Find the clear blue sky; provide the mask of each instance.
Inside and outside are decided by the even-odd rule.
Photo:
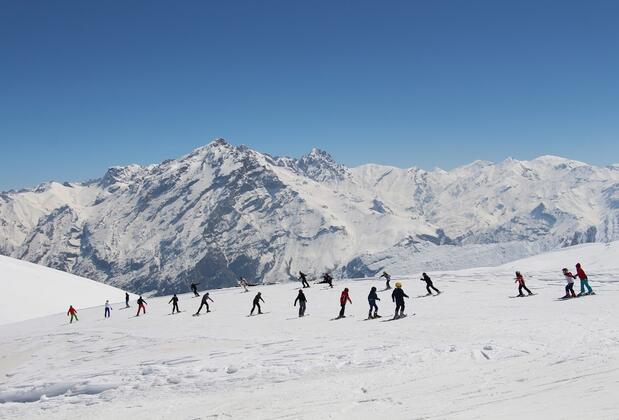
[[[446,169],[478,159],[530,158],[543,154],[556,154],[599,164],[619,163],[619,1],[440,1],[167,1],[36,1],[4,0],[0,8],[0,190],[30,186],[49,180],[69,181],[100,177],[109,166],[133,163],[151,163],[179,156],[219,136],[276,155],[299,156],[315,146],[329,151],[339,161],[352,166],[367,162]]]

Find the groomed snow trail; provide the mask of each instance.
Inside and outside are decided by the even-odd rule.
[[[517,418],[614,419],[619,417],[619,322],[619,269],[606,266],[603,276],[596,275],[586,259],[582,261],[597,295],[566,301],[555,300],[564,294],[559,269],[575,260],[541,255],[556,273],[523,270],[529,287],[538,295],[510,300],[516,291],[510,266],[430,274],[442,294],[436,297],[412,298],[426,293],[417,276],[402,280],[408,296],[407,313],[417,314],[395,322],[365,321],[368,307],[366,297],[371,286],[383,289],[384,281],[336,281],[334,289],[326,290],[318,284],[307,290],[309,317],[298,319],[293,304],[298,284],[253,287],[248,294],[232,288],[211,292],[213,313],[192,317],[201,299],[179,294],[181,314],[170,315],[169,298],[148,299],[147,315],[135,318],[135,302],[131,309],[114,308],[111,319],[104,320],[102,307],[79,311],[80,321],[69,326],[66,316],[57,315],[0,327],[0,417],[30,419],[89,418],[207,419],[216,418],[274,419],[378,419],[426,419]],[[339,310],[338,300],[342,287],[349,287],[353,304],[347,308],[348,318],[330,322]],[[255,292],[262,291],[267,314],[247,318]],[[381,292],[380,314],[391,315],[394,307],[387,292]]]

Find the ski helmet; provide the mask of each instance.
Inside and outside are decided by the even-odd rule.
[[[402,286],[403,285],[399,282],[396,282],[395,286],[397,287],[395,288],[401,288]]]

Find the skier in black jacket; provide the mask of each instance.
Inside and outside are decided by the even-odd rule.
[[[128,293],[126,291],[125,296],[126,309],[127,308],[131,307],[129,305],[129,301],[130,297]]]
[[[303,281],[302,282],[302,287],[305,288],[309,288],[310,286],[308,282],[307,281],[306,274],[300,271],[299,272],[299,280]]]
[[[329,273],[324,273],[322,277],[323,279],[324,280],[318,283],[319,284],[328,284],[332,289],[333,287],[333,283],[332,285],[333,279]]]
[[[405,307],[405,303],[404,298],[409,298],[409,296],[404,293],[401,283],[397,281],[395,288],[392,293],[392,301],[396,303],[395,315],[393,319],[397,319],[405,316],[404,311]]]
[[[201,284],[199,282],[197,283],[191,283],[190,287],[192,292],[193,292],[195,297],[201,296],[200,295],[197,290],[197,285]]]
[[[372,287],[370,292],[368,296],[368,302],[370,307],[368,317],[368,319],[380,318],[380,317],[377,312],[378,312],[378,307],[376,303],[376,301],[380,301],[380,299],[377,295],[377,291],[376,287]],[[374,313],[372,313],[372,312],[374,308]]]
[[[294,302],[294,303],[295,308],[298,301],[299,305],[299,317],[303,317],[305,313],[306,307],[307,299],[303,291],[304,290],[299,290],[299,292]]]
[[[178,298],[175,293],[171,299],[170,299],[169,303],[173,303],[172,314],[174,314],[176,310],[176,312],[180,313],[180,311],[178,305]]]
[[[147,305],[147,303],[142,297],[140,295],[136,303],[138,304],[138,310],[136,316],[136,317],[139,316],[141,309],[143,312],[144,315],[145,313],[145,305]]]
[[[253,301],[253,305],[251,310],[250,315],[253,315],[254,310],[257,308],[258,310],[258,314],[262,314],[261,309],[260,302],[261,300],[264,304],[264,300],[262,299],[261,292],[258,292]]]
[[[426,287],[427,293],[428,295],[432,295],[431,289],[437,292],[437,294],[440,294],[441,292],[433,286],[433,283],[430,277],[424,272],[423,274],[422,272],[422,278],[419,280],[426,282]]]
[[[209,297],[209,293],[208,292],[203,295],[200,306],[198,310],[195,315],[199,315],[201,310],[203,306],[206,306],[207,313],[211,312],[210,311],[208,301],[215,302]]]

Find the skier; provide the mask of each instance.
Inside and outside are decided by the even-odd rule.
[[[80,321],[79,320],[77,316],[77,312],[73,306],[71,304],[68,310],[67,315],[68,317],[70,314],[70,323],[72,323],[75,318],[76,321]]]
[[[426,285],[427,295],[432,295],[431,289],[437,292],[437,294],[440,294],[441,292],[433,286],[433,283],[430,277],[424,272],[423,274],[422,272],[422,278],[419,280],[426,282]]]
[[[383,276],[386,280],[386,290],[391,289],[390,283],[391,277],[386,271],[383,271],[383,272],[379,278],[383,278]]]
[[[111,308],[112,310],[110,303],[109,305],[109,300],[106,300],[105,306],[104,309],[104,316],[105,318],[109,318],[111,314]]]
[[[175,293],[171,299],[170,299],[169,303],[173,303],[172,314],[176,313],[174,312],[180,313],[180,311],[178,305],[178,298],[176,294]]]
[[[249,292],[248,287],[247,289],[248,284],[246,280],[242,277],[241,276],[238,282],[238,285],[242,287],[243,287],[245,292]]]
[[[128,293],[126,291],[125,296],[126,309],[130,307],[129,303],[129,299],[130,297]]]
[[[203,295],[200,306],[198,310],[195,315],[199,315],[201,310],[203,306],[206,306],[207,313],[211,312],[210,311],[208,301],[209,299],[211,302],[215,302],[209,297],[209,293],[208,292]]]
[[[330,275],[329,273],[324,273],[322,277],[323,279],[324,280],[318,283],[319,284],[327,284],[331,287],[329,288],[333,288],[333,284],[332,283],[333,279]]]
[[[194,293],[194,297],[199,297],[200,295],[197,290],[197,285],[201,284],[199,282],[197,283],[191,283],[190,287],[192,292]]]
[[[581,264],[577,262],[576,267],[576,274],[577,276],[580,280],[580,292],[577,296],[588,295],[593,295],[595,294],[592,289],[588,282],[588,279],[586,274],[582,268]],[[587,292],[585,292],[585,287],[587,290]]]
[[[138,301],[137,299],[138,309],[136,316],[136,317],[139,316],[140,312],[140,310],[142,310],[144,315],[146,313],[145,309],[145,305],[147,305],[147,302],[141,297],[143,296],[139,296]]]
[[[380,318],[380,315],[378,315],[378,307],[376,303],[376,301],[380,301],[380,299],[377,295],[377,291],[376,287],[372,287],[368,297],[369,308],[368,319]],[[371,312],[374,310],[374,313]]]
[[[299,317],[303,317],[305,313],[306,307],[307,299],[303,291],[304,290],[299,290],[299,292],[294,302],[294,303],[295,308],[298,301],[299,305]]]
[[[515,279],[515,283],[518,283],[518,289],[519,293],[518,295],[519,297],[523,297],[525,296],[522,292],[523,289],[527,291],[529,296],[534,294],[526,287],[524,279],[522,274],[518,271],[516,271],[515,274],[516,275]]]
[[[258,310],[258,314],[262,314],[261,309],[260,302],[261,300],[264,304],[266,302],[262,299],[261,292],[258,292],[254,299],[253,300],[253,305],[251,310],[250,315],[253,315],[254,310],[257,308]]]
[[[353,304],[352,303],[352,302],[349,295],[349,289],[345,288],[341,294],[340,301],[341,309],[339,315],[336,319],[345,318],[345,308],[347,303]]]
[[[405,316],[404,311],[405,307],[405,303],[404,298],[410,298],[405,293],[402,288],[401,282],[396,282],[395,286],[396,286],[392,293],[392,301],[396,303],[396,307],[394,317],[393,319],[398,319]]]
[[[573,288],[574,284],[574,279],[577,277],[571,273],[567,268],[563,268],[562,271],[565,279],[567,283],[565,287],[565,296],[560,299],[574,298],[577,296],[576,295]]]
[[[299,280],[303,281],[302,282],[302,287],[305,288],[309,288],[310,286],[308,282],[307,281],[306,274],[302,273],[304,272],[299,271]]]

